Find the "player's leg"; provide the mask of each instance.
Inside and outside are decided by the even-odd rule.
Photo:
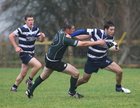
[[[30,74],[29,79],[26,80],[26,82],[28,86],[29,89],[32,85],[33,84],[32,81],[34,77],[39,70],[42,66],[42,65],[37,59],[33,57],[32,59],[31,57],[31,59],[28,64],[28,65],[32,67],[31,73]]]
[[[21,71],[17,77],[15,82],[11,89],[11,91],[17,91],[17,88],[22,81],[26,75],[28,71],[29,67],[28,65],[22,63],[21,66]]]
[[[43,71],[40,76],[37,77],[34,83],[31,87],[32,88],[29,88],[26,92],[26,94],[30,99],[33,95],[33,93],[37,86],[38,86],[46,79],[52,74],[53,70],[48,68],[44,67]]]
[[[121,85],[123,72],[122,69],[117,63],[113,62],[104,69],[106,69],[115,73],[116,75],[116,91],[121,91],[125,93],[130,93],[130,90],[122,87]]]
[[[28,65],[32,66],[32,69],[30,74],[30,78],[33,79],[33,78],[42,66],[42,65],[37,59],[33,57],[29,62]]]
[[[92,74],[90,74],[84,73],[82,77],[83,78],[78,79],[77,84],[77,86],[79,86],[83,84],[88,82],[91,77]]]
[[[64,71],[65,72],[70,75],[74,78],[78,79],[79,77],[79,73],[78,69],[77,69],[72,65],[68,63],[67,62],[67,66]]]
[[[121,68],[117,63],[113,62],[104,69],[106,69],[115,73],[116,75],[116,83],[117,85],[121,85],[122,77],[123,73]]]
[[[74,93],[76,93],[75,88],[76,88],[76,84],[79,77],[79,72],[75,67],[70,64],[67,64],[67,66],[64,71],[68,74],[71,75],[70,82],[70,87],[69,92]]]
[[[87,83],[91,77],[92,73],[97,73],[99,68],[99,66],[97,62],[91,61],[88,59],[86,62],[84,69],[85,72],[84,73],[82,77],[82,78],[79,79],[77,83],[77,87],[78,86],[82,84]]]
[[[77,81],[79,77],[79,73],[78,69],[77,69],[73,66],[72,65],[67,63],[67,66],[64,71],[68,74],[71,75],[70,82],[69,95],[77,98],[81,98],[84,97],[80,94],[76,92],[76,87]]]
[[[33,85],[30,90],[32,91],[30,92],[33,92],[35,88],[39,85],[52,74],[53,70],[48,68],[44,67],[43,71],[39,77],[37,77]]]

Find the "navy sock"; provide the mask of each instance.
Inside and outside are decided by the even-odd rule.
[[[116,83],[116,88],[121,88],[121,85],[117,85]]]
[[[13,87],[15,88],[19,87],[18,86],[14,84]]]

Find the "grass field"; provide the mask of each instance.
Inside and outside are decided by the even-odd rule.
[[[115,92],[114,88],[115,86],[115,76],[113,73],[102,70],[97,74],[93,74],[92,78],[91,79],[87,84],[83,85],[78,88],[78,92],[79,92],[85,96],[84,98],[80,99],[76,99],[68,96],[67,93],[69,86],[69,78],[71,78],[67,75],[56,72],[54,72],[50,78],[44,82],[38,87],[34,93],[34,97],[32,99],[28,99],[25,94],[26,87],[25,80],[24,78],[24,80],[19,87],[17,92],[16,93],[10,92],[10,88],[14,81],[20,70],[21,69],[4,68],[0,68],[0,108],[140,108],[140,69],[124,69],[124,72],[123,85],[128,88],[132,90],[131,94],[126,94]],[[81,74],[82,76],[82,70],[80,70]]]

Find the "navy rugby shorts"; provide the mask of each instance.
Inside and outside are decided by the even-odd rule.
[[[23,64],[28,64],[30,60],[34,57],[34,54],[25,53],[21,52],[19,55],[21,60]]]
[[[88,74],[97,73],[100,68],[104,68],[108,66],[113,62],[110,58],[106,57],[104,59],[100,60],[96,60],[96,61],[89,59],[88,58],[84,68],[84,72]]]

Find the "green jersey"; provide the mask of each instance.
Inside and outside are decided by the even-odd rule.
[[[48,50],[47,57],[49,59],[52,61],[60,61],[62,59],[65,52],[69,45],[70,46],[75,46],[73,47],[77,46],[78,42],[78,40],[76,40],[66,37],[66,35],[64,31],[63,30],[59,30],[61,31],[57,31],[59,32],[54,36],[53,41]]]

